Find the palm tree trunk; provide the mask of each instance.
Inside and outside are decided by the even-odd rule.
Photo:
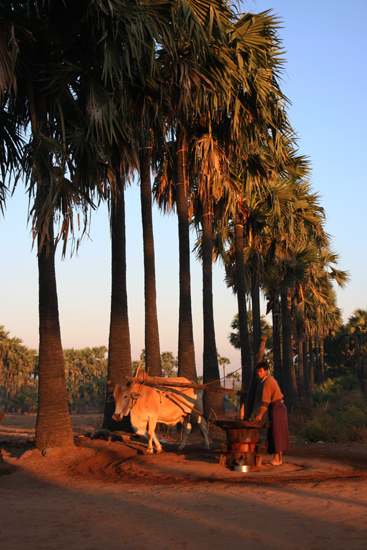
[[[158,323],[157,308],[156,285],[155,266],[152,209],[151,180],[150,175],[150,161],[151,157],[149,147],[143,147],[140,152],[139,157],[141,184],[141,204],[143,235],[144,263],[145,312],[145,348],[146,368],[151,376],[161,376],[161,367]]]
[[[131,348],[128,313],[126,265],[126,239],[125,216],[124,183],[118,169],[116,173],[116,187],[111,205],[111,301],[110,324],[108,358],[108,380],[121,384],[125,381],[125,376],[132,376]],[[107,392],[105,404],[103,427],[110,430],[130,430],[130,424],[126,425],[126,419],[117,423],[111,419],[114,412],[114,403],[108,403],[109,392]]]
[[[315,337],[315,355],[316,369],[316,373],[315,380],[316,384],[321,384],[323,381],[321,369],[320,354],[320,348],[319,341],[318,337]]]
[[[283,362],[283,377],[285,402],[289,410],[296,406],[297,400],[297,388],[296,379],[293,362],[292,339],[291,312],[291,294],[290,289],[288,289],[281,294],[282,320],[282,330]]]
[[[235,248],[236,270],[236,284],[237,292],[238,314],[240,341],[242,373],[242,391],[249,391],[252,373],[251,349],[250,348],[248,328],[246,293],[245,276],[244,249],[244,226],[242,220],[237,217],[235,227]],[[245,415],[244,406],[244,399],[241,395],[241,415]]]
[[[366,398],[366,386],[365,367],[365,359],[363,355],[360,355],[359,359],[359,363],[358,367],[357,372],[360,378],[362,393]]]
[[[319,346],[320,352],[320,367],[321,379],[321,383],[323,383],[325,379],[325,368],[324,349],[324,341],[322,337],[320,340]]]
[[[178,375],[185,377],[193,382],[197,382],[197,374],[195,360],[195,355],[193,331],[191,291],[190,257],[189,219],[188,202],[188,193],[189,189],[187,171],[187,140],[183,128],[178,134],[177,171],[177,203],[178,225],[179,247],[179,325],[178,348]]]
[[[267,338],[266,336],[262,336],[258,352],[254,360],[254,366],[251,380],[246,402],[246,406],[243,417],[246,419],[250,418],[253,412],[254,407],[257,394],[258,384],[256,365],[263,360]]]
[[[203,211],[202,225],[203,233],[202,241],[203,271],[203,345],[204,349],[203,354],[203,380],[204,384],[209,384],[213,387],[220,387],[220,376],[218,362],[215,336],[213,302],[212,279],[212,253],[213,241],[212,214],[207,204],[203,204]],[[224,403],[222,394],[208,391],[204,393],[204,411],[207,416],[213,411],[217,415],[224,414]]]
[[[314,338],[310,337],[308,342],[309,356],[309,361],[310,381],[310,386],[311,392],[313,392],[315,388],[315,361],[314,346],[313,339]]]
[[[51,216],[48,225],[47,235],[44,243],[40,233],[38,237],[39,302],[39,381],[38,410],[36,426],[36,446],[40,449],[73,445],[73,436],[67,397],[64,361],[59,320],[54,254],[53,216]]]
[[[304,343],[304,338],[303,323],[302,321],[298,321],[296,326],[297,334],[298,358],[298,396],[301,402],[305,402],[305,394],[304,373],[304,353],[303,355],[304,349],[303,345]]]
[[[126,265],[125,205],[124,194],[124,182],[118,173],[116,178],[117,188],[117,193],[111,205],[111,306],[108,361],[108,378],[115,383],[123,383],[125,380],[125,376],[131,376],[132,372],[131,349],[128,312]]]
[[[273,350],[274,372],[274,376],[283,392],[284,381],[283,380],[282,368],[281,347],[281,336],[280,323],[281,325],[280,316],[281,318],[279,297],[277,295],[273,302],[272,313],[273,335]]]
[[[259,271],[257,267],[252,270],[251,277],[252,278],[251,285],[252,312],[253,316],[253,353],[254,361],[259,351],[261,340],[261,323],[260,300]]]
[[[49,130],[47,123],[47,109],[45,95],[39,92],[34,94],[34,102],[31,106],[32,114],[32,131],[35,141],[38,145],[38,152],[34,159],[36,167],[37,187],[37,198],[40,206],[45,209],[42,219],[37,220],[40,225],[37,229],[39,288],[39,358],[38,373],[39,377],[38,408],[35,437],[37,448],[42,449],[49,447],[60,447],[73,445],[73,435],[68,405],[65,371],[65,364],[61,340],[55,266],[54,219],[52,210],[46,206],[49,202],[50,186],[50,155],[40,135],[48,136]]]
[[[309,364],[308,343],[307,338],[305,338],[303,343],[303,347],[304,369],[304,378],[305,394],[306,402],[309,406],[311,403],[310,380],[310,368]]]

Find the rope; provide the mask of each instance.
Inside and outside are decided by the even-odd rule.
[[[217,380],[210,382],[208,382],[204,385],[216,384],[214,383],[220,382],[227,379],[230,376],[228,375],[226,376],[221,378]],[[233,374],[241,370],[242,370],[242,366],[236,370],[231,372],[230,374]]]

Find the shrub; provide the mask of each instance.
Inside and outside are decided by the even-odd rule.
[[[355,376],[349,375],[332,380],[327,380],[321,385],[317,387],[313,395],[313,408],[306,414],[296,413],[290,416],[290,428],[293,434],[300,436],[306,441],[315,442],[319,441],[330,442],[367,441],[367,403],[361,392],[358,381]]]

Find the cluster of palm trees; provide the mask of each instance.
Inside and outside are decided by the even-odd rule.
[[[306,338],[323,337],[335,321],[338,312],[330,280],[346,281],[346,275],[330,267],[336,260],[323,226],[324,214],[309,186],[308,160],[298,154],[295,135],[287,116],[288,99],[281,92],[279,82],[283,67],[283,54],[278,33],[279,22],[269,12],[240,14],[227,0],[125,0],[29,0],[0,2],[0,114],[2,125],[0,145],[0,207],[3,211],[12,177],[22,176],[30,196],[30,214],[39,267],[39,403],[35,442],[39,448],[73,443],[66,393],[63,353],[61,343],[54,258],[56,246],[60,243],[64,255],[69,241],[77,249],[79,242],[73,232],[78,225],[86,232],[90,211],[101,201],[109,201],[112,260],[111,310],[108,355],[108,377],[120,383],[132,369],[127,302],[124,189],[136,171],[140,177],[144,256],[145,324],[145,364],[151,375],[161,375],[152,218],[152,197],[164,208],[175,208],[178,218],[180,279],[178,354],[178,374],[197,380],[192,326],[189,231],[192,224],[199,234],[196,249],[203,265],[203,310],[204,330],[203,383],[220,384],[213,314],[212,272],[213,260],[222,256],[226,267],[227,282],[237,294],[241,345],[242,381],[245,388],[251,383],[252,364],[247,325],[247,296],[251,294],[254,323],[254,345],[255,355],[261,339],[258,299],[261,288],[267,294],[276,332],[282,305],[283,359],[275,358],[276,375],[282,376],[292,405],[295,393],[291,356],[291,300],[296,302],[299,347]],[[205,391],[206,410],[223,411],[222,395]],[[301,376],[298,380],[301,398],[303,393]],[[151,170],[155,175],[152,195]]]
[[[34,388],[37,375],[37,352],[25,346],[19,338],[15,337],[10,338],[9,333],[4,326],[0,325],[0,399],[2,406],[12,403],[16,400],[19,402],[19,395],[22,394],[23,400],[32,399],[31,394]],[[27,407],[30,403],[22,403],[19,409],[24,405]]]
[[[367,310],[358,308],[353,313],[346,324],[340,326],[339,330],[329,335],[325,340],[325,354],[327,357],[328,368],[330,364],[333,377],[344,375],[345,373],[357,375],[363,392],[366,397],[367,393]]]
[[[32,412],[38,409],[38,395],[39,381],[38,372],[39,366],[38,355],[36,351],[25,346],[19,338],[9,336],[9,332],[0,324],[0,407],[7,411],[13,411]],[[107,350],[105,346],[91,348],[77,349],[64,349],[64,356],[65,374],[69,409],[79,411],[86,408],[91,408],[95,410],[100,410],[103,402],[107,386]]]
[[[324,375],[323,343],[326,336],[341,325],[341,311],[337,306],[333,281],[342,286],[348,282],[348,273],[335,268],[339,257],[331,250],[330,239],[324,228],[325,217],[317,196],[311,190],[306,159],[293,157],[293,161],[298,164],[296,177],[293,171],[294,165],[274,180],[266,180],[260,193],[253,192],[246,202],[246,211],[239,237],[236,232],[236,227],[231,228],[229,234],[230,244],[226,251],[226,270],[227,284],[238,292],[238,284],[245,282],[242,292],[251,296],[252,314],[252,353],[250,348],[247,323],[249,316],[245,305],[241,311],[240,301],[237,321],[240,333],[247,334],[244,339],[240,338],[242,365],[251,363],[251,359],[256,357],[264,333],[259,306],[259,289],[263,290],[267,299],[267,313],[272,312],[272,344],[274,373],[282,388],[288,406],[292,408],[300,401],[310,401],[310,390],[316,381],[322,383]],[[245,387],[250,385],[251,375],[249,371]],[[241,277],[237,280],[239,267],[241,267]],[[298,367],[296,377],[295,360]]]

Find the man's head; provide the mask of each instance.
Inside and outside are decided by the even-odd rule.
[[[257,377],[261,380],[265,378],[267,376],[269,367],[268,363],[265,361],[261,361],[256,365]]]

